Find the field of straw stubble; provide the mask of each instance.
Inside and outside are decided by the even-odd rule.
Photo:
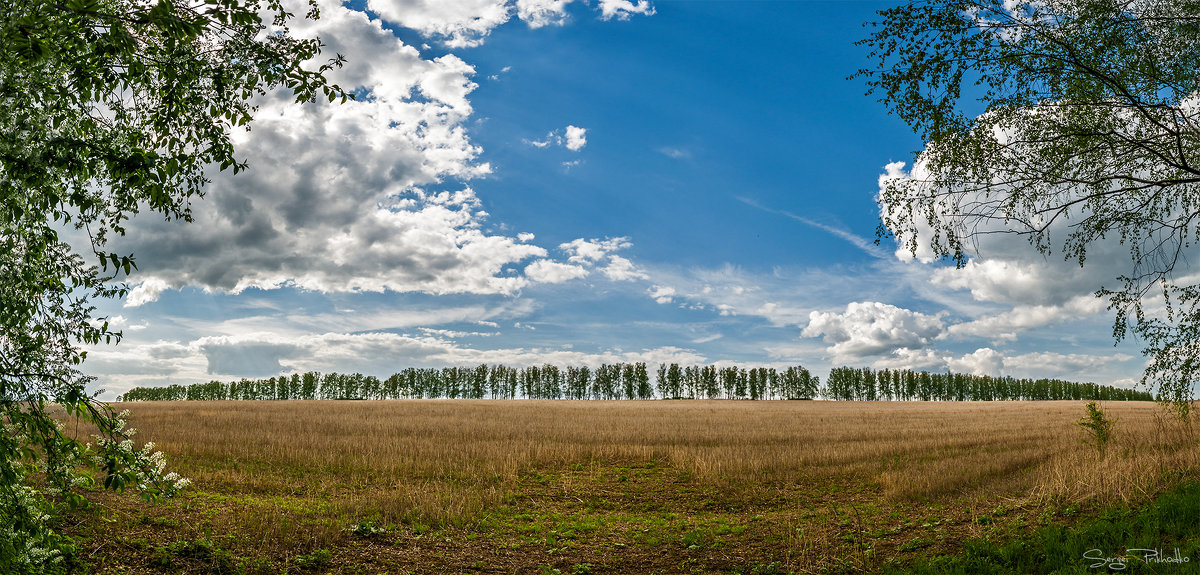
[[[104,495],[101,515],[80,515],[71,527],[88,562],[100,573],[820,573],[854,572],[954,550],[969,538],[1014,536],[1040,524],[1067,524],[1098,506],[1143,501],[1200,471],[1200,446],[1191,429],[1151,402],[1111,403],[1103,407],[1118,422],[1113,443],[1102,457],[1076,422],[1084,413],[1082,402],[1004,402],[970,403],[771,401],[512,401],[415,400],[366,402],[183,402],[126,404],[141,440],[153,441],[195,485],[179,497],[150,506],[126,495]]]

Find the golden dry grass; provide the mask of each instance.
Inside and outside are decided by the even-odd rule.
[[[1080,402],[943,403],[895,402],[732,402],[728,401],[622,402],[418,400],[373,402],[188,402],[128,404],[141,438],[155,441],[178,469],[202,485],[233,484],[285,492],[297,474],[323,482],[328,489],[365,484],[394,487],[392,493],[373,491],[368,497],[389,496],[403,500],[411,490],[436,500],[428,515],[454,515],[444,507],[461,490],[465,499],[488,499],[477,487],[499,490],[522,470],[596,461],[667,461],[672,467],[723,485],[746,485],[768,476],[775,482],[845,474],[877,483],[888,497],[919,498],[981,491],[1016,496],[1038,495],[1075,499],[1131,500],[1156,492],[1177,474],[1197,470],[1200,448],[1190,430],[1149,402],[1110,403],[1103,408],[1118,421],[1115,443],[1103,460],[1076,422],[1084,413]],[[450,507],[479,507],[465,502]]]
[[[520,500],[529,509],[555,501],[580,502],[572,513],[593,510],[598,477],[619,468],[653,465],[671,472],[666,487],[650,487],[624,498],[665,499],[683,511],[699,509],[688,497],[715,499],[725,506],[741,501],[760,510],[786,505],[792,513],[778,518],[796,524],[780,535],[792,561],[820,562],[844,535],[817,525],[832,518],[848,524],[859,520],[842,518],[836,492],[842,490],[860,503],[902,510],[939,501],[980,509],[1034,502],[1140,501],[1200,471],[1200,445],[1192,429],[1150,402],[1110,403],[1102,407],[1117,420],[1115,440],[1103,459],[1076,422],[1084,413],[1083,402],[966,402],[962,403],[774,401],[680,401],[624,402],[414,400],[363,402],[176,402],[126,404],[140,439],[154,441],[169,457],[171,467],[196,482],[190,505],[209,508],[211,525],[269,549],[306,540],[305,548],[334,544],[348,521],[368,518],[382,523],[443,526],[482,525],[497,509]],[[818,500],[832,504],[830,517],[813,510]],[[963,528],[976,529],[966,508]]]

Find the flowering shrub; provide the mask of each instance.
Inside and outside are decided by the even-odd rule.
[[[85,406],[65,406],[71,412],[73,407],[80,409],[73,414],[94,424],[101,431],[94,435],[95,444],[81,443],[64,434],[60,421],[46,415],[46,404],[42,401],[6,402],[2,403],[4,433],[0,435],[0,573],[42,574],[51,575],[73,572],[80,567],[73,542],[55,527],[61,512],[67,509],[87,509],[89,504],[81,493],[96,486],[95,472],[102,474],[104,487],[120,491],[130,489],[149,500],[174,494],[188,486],[189,480],[165,471],[166,457],[149,442],[137,450],[132,440],[135,430],[127,427],[127,412],[113,413],[110,409],[90,403]]]

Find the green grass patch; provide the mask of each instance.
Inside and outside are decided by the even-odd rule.
[[[903,567],[889,566],[884,573],[919,575],[1039,573],[1071,574],[1094,573],[1200,573],[1200,483],[1192,483],[1162,495],[1150,504],[1134,508],[1122,507],[1108,509],[1095,518],[1071,527],[1052,525],[1039,528],[1028,536],[1006,541],[969,540],[958,555],[927,558]]]

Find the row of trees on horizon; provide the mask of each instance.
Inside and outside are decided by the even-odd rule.
[[[551,364],[518,368],[485,364],[475,367],[407,368],[384,379],[369,375],[308,372],[262,379],[134,388],[119,397],[118,401],[219,400],[304,400],[469,398],[473,399],[569,399],[573,400],[732,399],[766,400],[785,399],[970,401],[1015,400],[1154,400],[1149,392],[1095,384],[1049,379],[1021,379],[961,374],[841,367],[833,369],[822,387],[820,379],[800,365],[785,369],[659,364],[653,383],[646,363],[637,362],[561,368]]]
[[[950,373],[917,372],[910,370],[899,370],[840,367],[831,371],[822,390],[823,396],[829,399],[866,401],[881,400],[962,401],[1046,400],[1150,401],[1155,398],[1147,391],[1054,379],[1023,379]]]

